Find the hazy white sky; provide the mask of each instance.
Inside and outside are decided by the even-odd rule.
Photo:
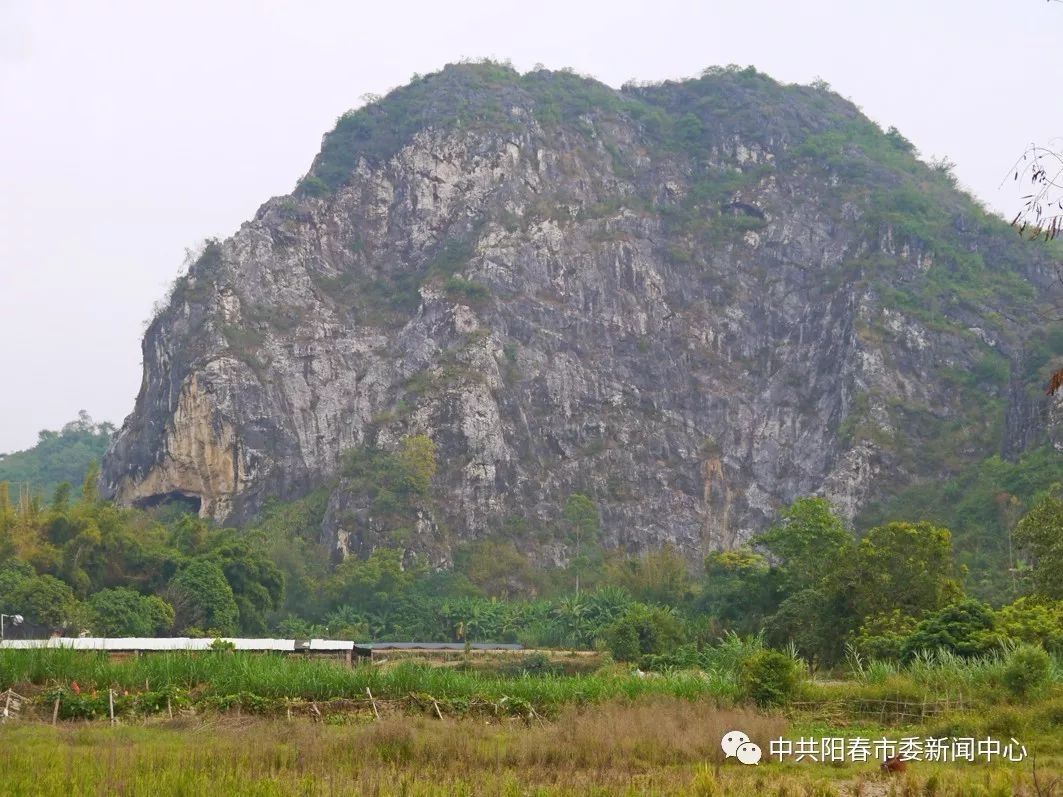
[[[1014,189],[997,190],[1002,176],[1029,141],[1049,142],[1063,133],[1063,107],[1054,96],[1063,7],[1040,0],[897,0],[883,4],[844,0],[659,0],[386,2],[64,2],[57,0],[0,0],[0,452],[28,447],[42,428],[56,428],[84,408],[98,419],[119,423],[131,409],[140,381],[140,338],[151,308],[178,271],[185,249],[210,236],[228,236],[269,196],[289,192],[317,152],[321,135],[366,92],[379,93],[464,56],[509,58],[517,68],[569,66],[616,86],[627,80],[691,76],[715,64],[751,64],[782,81],[806,83],[820,76],[884,126],[895,125],[927,156],[949,156],[961,181],[989,205],[1005,212],[1017,207]]]

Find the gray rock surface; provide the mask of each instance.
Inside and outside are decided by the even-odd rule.
[[[426,434],[437,444],[438,472],[405,545],[446,565],[455,543],[515,528],[541,561],[562,561],[569,553],[557,532],[562,504],[573,491],[590,495],[601,510],[603,543],[636,551],[672,544],[691,557],[741,541],[770,522],[779,507],[804,494],[825,494],[849,519],[868,502],[916,479],[935,478],[998,450],[1016,454],[1061,426],[1021,360],[1032,325],[1020,308],[1053,288],[1050,252],[1021,241],[899,145],[894,160],[885,134],[861,144],[870,126],[851,105],[826,91],[777,85],[762,76],[725,72],[695,82],[615,91],[566,75],[535,73],[484,85],[483,66],[454,66],[378,102],[365,115],[465,94],[493,113],[468,121],[446,103],[385,148],[353,145],[341,180],[305,181],[293,195],[270,200],[227,241],[210,244],[146,332],[141,395],[103,463],[101,485],[121,502],[147,504],[181,497],[216,519],[245,520],[271,498],[291,499],[322,483],[333,491],[322,534],[342,553],[388,543],[390,530],[340,474],[344,451],[369,444],[393,451],[405,435]],[[586,107],[547,115],[544,91],[589,85]],[[911,187],[930,204],[881,212],[879,204]],[[948,298],[952,282],[979,288],[978,296]],[[327,174],[330,138],[309,176]],[[674,144],[688,117],[701,119],[693,134]],[[647,109],[659,108],[671,133],[661,133]],[[985,269],[958,273],[976,255]]]

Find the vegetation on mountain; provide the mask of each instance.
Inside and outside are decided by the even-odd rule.
[[[67,423],[58,431],[41,430],[37,442],[31,449],[0,455],[0,481],[9,483],[17,494],[24,486],[32,497],[52,496],[60,483],[80,484],[91,462],[101,460],[116,428],[108,422],[97,423],[83,410],[77,420]]]
[[[865,530],[893,519],[910,521],[925,520],[949,529],[952,534],[958,567],[966,571],[965,581],[968,591],[982,599],[999,602],[1028,589],[1027,582],[1033,575],[1019,556],[1015,534],[1017,521],[1063,481],[1059,453],[1050,446],[1043,446],[1026,452],[1012,462],[995,455],[963,470],[951,479],[929,481],[901,490],[885,501],[867,507],[855,520],[857,530]]]
[[[1033,562],[1032,575],[1037,591],[1056,599],[1063,599],[1063,520],[1063,500],[1048,494],[1033,509],[1017,523],[1015,536],[1018,544],[1030,550]]]

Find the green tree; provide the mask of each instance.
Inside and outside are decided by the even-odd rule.
[[[824,498],[805,497],[797,500],[780,514],[780,521],[755,539],[777,563],[775,567],[782,599],[774,613],[763,621],[774,644],[795,643],[803,653],[824,663],[832,663],[840,657],[845,637],[856,624],[847,584],[843,578],[845,562],[851,561],[855,545],[851,536]]]
[[[193,514],[186,513],[179,516],[173,524],[170,533],[169,543],[184,555],[195,556],[206,551],[211,534],[211,527],[208,521]]]
[[[236,632],[239,620],[239,612],[233,592],[218,562],[207,559],[194,559],[178,572],[170,582],[166,596],[175,613],[175,628],[179,631],[186,631],[193,628],[221,635],[230,635]]]
[[[687,144],[692,144],[698,142],[701,138],[703,134],[703,126],[700,119],[694,114],[689,112],[678,118],[675,124],[675,132],[680,141]]]
[[[642,655],[640,640],[637,628],[634,623],[620,621],[608,629],[605,637],[609,651],[614,660],[625,662],[637,661]]]
[[[563,510],[563,518],[567,522],[570,533],[576,547],[576,555],[573,563],[575,570],[575,594],[579,596],[580,584],[580,572],[585,564],[583,557],[583,544],[596,540],[600,529],[600,518],[597,506],[592,500],[585,495],[578,493],[573,493],[568,498]]]
[[[996,455],[962,468],[953,478],[924,481],[898,491],[885,501],[865,508],[855,521],[858,528],[866,529],[892,521],[927,521],[950,529],[957,564],[971,570],[965,580],[965,588],[975,596],[992,604],[1013,600],[1024,587],[1019,578],[1028,568],[1017,567],[1013,534],[1017,521],[1060,479],[1059,454],[1050,444],[1025,452],[1013,463]],[[1046,346],[1042,357],[1048,357],[1051,350],[1063,347],[1063,331],[1061,327],[1055,347]],[[1028,359],[1038,357],[1031,353]]]
[[[853,557],[849,583],[857,615],[861,618],[873,617],[899,609],[903,614],[917,618],[963,597],[953,562],[951,536],[948,530],[925,522],[915,523],[896,522],[870,529],[857,546]]]
[[[60,514],[66,512],[69,508],[72,485],[68,482],[61,482],[55,489],[52,499],[52,503],[50,508],[53,513]]]
[[[419,577],[426,572],[425,566],[419,561],[406,565],[403,559],[403,553],[400,549],[376,548],[365,561],[350,557],[336,567],[326,586],[330,606],[351,606],[365,613],[375,612],[385,607],[389,602],[411,590]]]
[[[705,575],[697,605],[699,611],[709,616],[717,627],[717,632],[733,631],[743,635],[753,634],[763,627],[764,618],[778,609],[779,601],[779,574],[770,568],[764,556],[748,548],[740,548],[732,550],[713,552],[705,558]]]
[[[793,643],[801,653],[820,664],[831,665],[840,660],[844,651],[844,643],[856,623],[847,594],[839,582],[832,579],[823,579],[817,586],[805,588],[787,595],[773,614],[764,621],[768,639],[772,644],[781,645]]]
[[[853,539],[839,518],[834,515],[827,500],[823,498],[806,497],[799,499],[780,513],[780,521],[754,539],[755,543],[768,551],[778,562],[784,588],[792,592],[819,585],[821,581],[834,575],[840,562],[852,553]]]
[[[120,587],[100,591],[91,596],[88,602],[92,632],[100,636],[121,636],[150,637],[164,634],[172,628],[174,621],[174,609],[158,596],[144,596],[129,588]]]
[[[852,641],[860,655],[870,659],[890,661],[900,661],[904,643],[915,627],[917,621],[910,616],[904,615],[897,608],[891,612],[864,618]]]
[[[108,423],[95,423],[89,415],[82,410],[78,419],[67,424],[59,431],[39,431],[37,444],[29,449],[8,454],[0,454],[0,482],[5,481],[18,485],[28,484],[33,494],[47,496],[52,495],[60,483],[80,484],[90,463],[101,459],[106,451],[114,431],[114,426]]]
[[[1010,652],[1002,677],[1003,682],[1014,697],[1021,698],[1028,698],[1042,691],[1051,682],[1052,670],[1052,660],[1045,650],[1036,645],[1022,644]]]
[[[11,501],[9,482],[0,480],[0,557],[6,558],[14,553],[14,546],[10,533],[14,528],[17,518],[17,514]]]
[[[638,558],[613,559],[607,567],[606,582],[620,587],[639,601],[672,606],[685,605],[693,595],[693,585],[686,562],[670,545]]]
[[[23,615],[27,624],[41,626],[53,630],[70,630],[76,632],[82,629],[77,628],[80,605],[69,585],[50,575],[35,575],[20,567],[0,570],[0,612],[8,614],[17,613]]]
[[[1017,524],[1014,537],[1017,544],[1029,551],[1033,559],[1033,576],[1036,590],[1040,594],[1051,599],[1063,599],[1063,580],[1060,576],[1063,571],[1063,499],[1053,496],[1046,496],[1028,513]]]
[[[0,562],[0,601],[4,601],[23,581],[34,576],[35,572],[31,565],[16,558],[9,558]],[[9,603],[3,602],[0,606],[5,613],[13,610]]]
[[[1024,596],[996,611],[996,627],[999,634],[1004,640],[1042,645],[1046,650],[1063,652],[1063,601],[1039,600]]]
[[[986,652],[995,642],[994,630],[995,618],[991,608],[979,601],[968,600],[949,605],[929,614],[921,620],[902,645],[901,654],[905,661],[911,660],[917,652],[943,650],[967,657],[979,655]]]
[[[47,511],[36,524],[34,541],[23,553],[41,571],[52,573],[69,584],[81,598],[101,589],[118,586],[130,586],[142,592],[154,591],[162,587],[175,571],[178,557],[166,545],[166,530],[139,511],[119,507],[110,502],[93,499],[90,495],[64,509]]]
[[[344,458],[343,473],[347,478],[344,489],[353,496],[365,496],[371,508],[375,522],[382,524],[391,532],[392,539],[396,539],[409,532],[419,510],[429,508],[430,482],[436,471],[435,445],[426,435],[415,435],[403,439],[399,452],[389,452],[370,446],[365,446],[348,451]]]
[[[93,460],[89,464],[83,481],[81,495],[82,500],[89,503],[97,501],[99,497],[97,485],[99,477],[99,465],[97,460]]]
[[[520,552],[513,543],[494,540],[481,540],[469,544],[458,550],[455,556],[455,569],[466,576],[470,582],[481,590],[486,596],[509,599],[534,591],[532,568],[526,555]]]
[[[323,611],[321,586],[330,571],[330,551],[321,539],[321,525],[329,502],[329,489],[321,488],[298,500],[286,502],[271,501],[266,504],[247,536],[261,535],[261,553],[277,566],[284,578],[284,593],[282,606],[276,611],[307,618],[319,618]]]
[[[325,617],[324,622],[329,638],[334,639],[349,639],[355,641],[370,641],[372,637],[366,614],[352,606],[340,606]]]
[[[226,531],[211,548],[208,556],[219,564],[226,580],[230,587],[239,612],[239,628],[246,633],[261,633],[266,630],[269,613],[281,607],[284,594],[284,577],[276,565],[266,555],[263,550],[265,543],[262,535],[238,536],[233,531]]]

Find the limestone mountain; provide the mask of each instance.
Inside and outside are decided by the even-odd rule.
[[[1051,438],[1060,446],[1058,400],[1045,397],[1040,385],[1063,348],[1061,327],[1038,319],[1037,308],[1058,298],[1053,244],[1026,242],[957,188],[947,169],[923,164],[899,132],[884,132],[827,87],[784,86],[751,69],[711,69],[698,79],[616,89],[570,73],[514,70],[491,63],[451,65],[341,117],[293,194],[270,200],[228,240],[209,243],[145,333],[143,382],[137,401],[102,465],[101,486],[119,501],[144,505],[181,499],[215,519],[247,519],[272,498],[294,498],[323,485],[331,494],[321,533],[339,553],[399,543],[445,565],[457,541],[507,533],[545,562],[569,556],[564,504],[575,493],[588,496],[600,512],[602,543],[640,551],[670,543],[691,556],[744,539],[770,522],[778,507],[803,494],[826,494],[847,517],[908,484],[949,475],[995,452],[1011,456]]]

